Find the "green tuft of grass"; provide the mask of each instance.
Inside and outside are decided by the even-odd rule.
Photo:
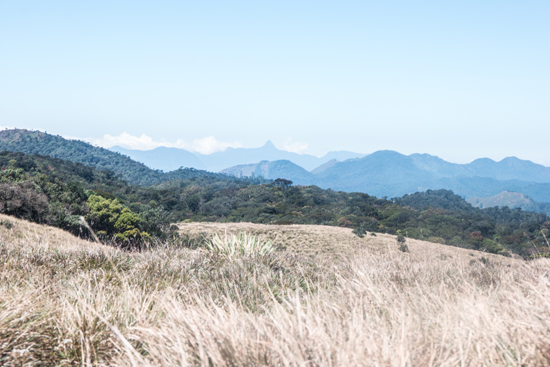
[[[240,256],[266,256],[274,252],[275,249],[272,244],[272,240],[262,241],[259,237],[246,233],[240,233],[236,235],[227,235],[227,232],[223,237],[217,234],[215,234],[211,240],[206,243],[206,248],[213,253],[217,255],[231,259]]]

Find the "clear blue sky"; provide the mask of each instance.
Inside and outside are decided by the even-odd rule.
[[[430,153],[455,162],[467,162],[480,156],[498,159],[513,155],[550,166],[550,1],[250,1],[49,1],[0,0],[0,126],[40,129],[60,135],[84,138],[106,145],[127,140],[152,146],[161,142],[194,148],[210,144],[255,147],[270,139],[278,146],[319,155],[331,150],[350,150],[366,153],[389,148],[404,153]]]

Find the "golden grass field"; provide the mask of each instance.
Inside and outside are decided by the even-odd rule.
[[[408,240],[409,252],[400,252],[394,236],[380,234],[358,238],[349,229],[323,226],[274,226],[250,224],[188,223],[179,225],[182,240],[152,246],[140,252],[130,252],[81,240],[59,230],[0,215],[0,366],[97,365],[108,366],[550,366],[550,260],[542,259],[529,262],[421,241]],[[244,232],[254,234],[264,241],[271,240],[278,250],[267,256],[251,255],[228,258],[209,251],[203,246],[191,250],[181,244],[199,244],[217,233],[223,236]]]

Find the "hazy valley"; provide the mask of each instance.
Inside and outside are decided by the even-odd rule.
[[[514,157],[509,157],[497,162],[487,158],[480,158],[468,164],[456,164],[428,154],[414,154],[407,156],[391,151],[380,151],[366,155],[350,152],[330,152],[320,158],[283,151],[276,148],[268,141],[263,147],[247,149],[243,148],[229,148],[227,151],[208,155],[194,154],[182,149],[162,147],[147,151],[129,150],[118,147],[110,148],[152,168],[167,171],[174,170],[180,167],[190,167],[229,174],[238,177],[263,177],[269,179],[285,178],[301,185],[316,185],[322,188],[328,188],[350,192],[364,192],[379,197],[397,197],[421,191],[443,189],[451,190],[467,199],[478,197],[485,198],[492,197],[506,191],[522,193],[541,205],[528,206],[522,202],[517,206],[527,210],[544,211],[548,213],[548,206],[544,203],[550,203],[550,168]],[[506,202],[492,201],[493,206],[507,206]]]

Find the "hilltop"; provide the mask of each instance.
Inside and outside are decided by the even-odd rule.
[[[158,170],[154,170],[141,163],[137,162],[126,156],[82,141],[66,139],[62,137],[41,132],[21,129],[0,130],[0,151],[22,152],[29,154],[35,154],[57,158],[79,163],[102,170],[109,170],[120,175],[123,180],[135,185],[148,186],[175,179],[186,179],[194,177],[215,177],[219,179],[227,179],[226,175],[188,168],[182,168],[166,173]]]
[[[191,170],[182,170],[176,173],[189,173],[190,178],[172,180],[167,183],[170,187],[157,186],[147,187],[130,184],[112,171],[99,169],[82,164],[42,155],[3,151],[0,155],[0,212],[39,223],[49,224],[86,237],[91,235],[81,222],[80,217],[84,216],[95,230],[107,237],[119,236],[128,237],[139,237],[144,234],[165,238],[170,222],[190,218],[182,210],[188,210],[192,213],[198,209],[201,199],[196,193],[202,190],[223,190],[228,188],[238,190],[251,184],[251,182],[220,175]]]

